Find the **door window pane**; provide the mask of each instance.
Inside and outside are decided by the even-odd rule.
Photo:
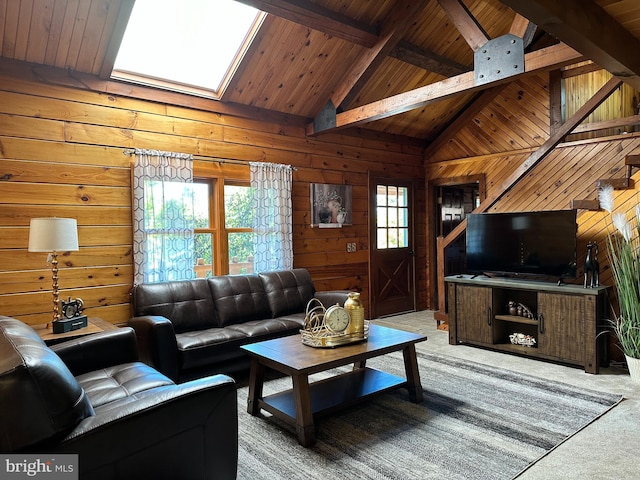
[[[389,207],[388,210],[388,226],[391,227],[397,227],[398,223],[398,209],[393,207]]]
[[[385,228],[378,228],[377,231],[377,248],[380,249],[386,249],[388,244],[387,239],[387,229]]]
[[[384,207],[378,207],[377,210],[377,217],[376,215],[377,221],[377,226],[380,227],[386,227],[387,225],[387,209]]]
[[[407,187],[398,187],[397,191],[398,195],[398,206],[401,207],[408,207],[408,201],[407,197],[408,191]]]
[[[397,195],[397,187],[393,186],[388,186],[387,189],[387,204],[390,206],[395,206],[398,204]]]
[[[408,228],[401,228],[399,229],[398,230],[398,247],[401,248],[407,248],[408,246]]]
[[[398,226],[401,227],[408,227],[408,208],[399,208],[398,211]]]
[[[379,206],[386,206],[387,204],[387,200],[386,196],[387,196],[386,186],[382,185],[377,185],[376,205]]]

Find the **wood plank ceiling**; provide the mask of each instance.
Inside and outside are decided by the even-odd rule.
[[[478,88],[473,79],[474,51],[486,41],[510,33],[533,41],[525,58],[527,72],[575,63],[583,54],[640,89],[640,56],[640,3],[636,0],[385,0],[370,1],[315,0],[240,0],[270,13],[220,101],[279,112],[306,119],[308,133],[313,134],[332,129],[333,124],[346,129],[359,128],[420,139],[428,145],[477,98],[480,91],[493,87],[495,83]],[[134,0],[0,0],[0,54],[2,58],[45,65],[108,79]],[[593,35],[595,26],[609,34]],[[566,44],[569,48],[544,32],[543,28]],[[535,29],[526,19],[542,27]]]

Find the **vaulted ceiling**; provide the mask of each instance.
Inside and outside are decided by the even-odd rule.
[[[503,73],[513,68],[518,76],[559,68],[587,58],[640,90],[640,3],[636,0],[309,0],[239,0],[269,13],[221,99],[224,104],[246,106],[287,114],[306,123],[308,135],[320,135],[324,132],[357,128],[416,138],[428,144],[465,110],[482,91],[517,78]],[[0,0],[0,52],[2,58],[51,66],[108,80],[134,0]],[[524,61],[505,57],[505,40],[522,38]]]

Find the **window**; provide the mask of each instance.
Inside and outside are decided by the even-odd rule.
[[[377,185],[376,198],[376,216],[377,220],[376,231],[377,240],[376,243],[378,249],[404,248],[408,247],[409,221],[408,198],[408,191],[407,187]]]
[[[136,0],[114,66],[112,78],[214,98],[219,98],[234,71],[260,25],[265,14],[253,8],[232,0]]]
[[[194,243],[196,263],[195,268],[196,277],[200,278],[213,276],[216,257],[214,255],[216,250],[214,240],[217,236],[216,222],[210,213],[216,210],[212,193],[215,189],[216,181],[200,181],[196,180],[193,185],[194,187],[194,214],[195,218],[194,233]]]
[[[254,215],[251,189],[248,185],[236,184],[225,184],[224,191],[225,228],[227,238],[229,269],[229,273],[234,274],[249,273],[253,272],[253,215]]]
[[[253,214],[251,189],[246,182],[220,179],[200,179],[194,181],[195,199],[195,256],[196,260],[195,271],[197,277],[202,278],[229,273],[234,274],[250,273],[254,272],[253,263],[253,243],[252,234]]]
[[[138,284],[194,278],[194,201],[192,177],[192,155],[152,150],[136,149],[132,170],[133,178],[132,183],[134,282]]]

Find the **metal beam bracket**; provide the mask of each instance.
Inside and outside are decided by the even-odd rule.
[[[315,133],[318,133],[324,130],[331,129],[336,127],[336,108],[330,99],[327,103],[314,119],[313,122],[313,128]]]
[[[512,34],[507,34],[488,41],[474,53],[474,62],[475,84],[480,85],[494,82],[515,75],[524,73],[525,69],[524,50],[524,46],[523,39]]]

